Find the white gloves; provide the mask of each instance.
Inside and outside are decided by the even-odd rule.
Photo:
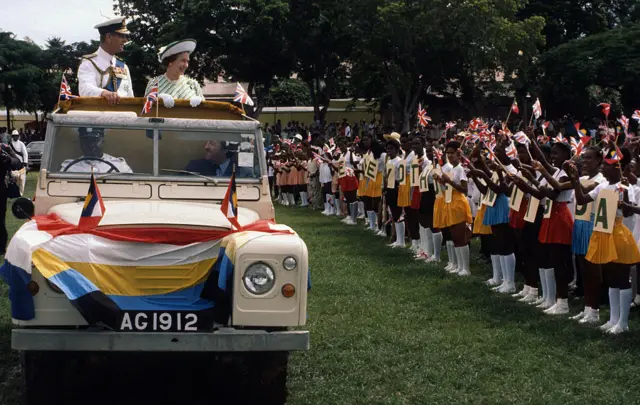
[[[174,98],[170,95],[165,93],[162,93],[158,94],[158,97],[163,100],[164,105],[166,108],[170,108],[174,107],[175,103]]]
[[[196,107],[200,105],[203,100],[203,97],[199,96],[195,96],[190,99],[190,103],[191,107]]]

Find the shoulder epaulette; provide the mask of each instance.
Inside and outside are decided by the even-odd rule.
[[[80,58],[87,59],[91,59],[97,56],[97,53],[93,53],[91,54],[84,55]]]

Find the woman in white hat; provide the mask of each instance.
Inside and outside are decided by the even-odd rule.
[[[189,59],[196,46],[196,41],[191,39],[185,39],[187,40],[175,41],[159,49],[158,58],[166,70],[163,75],[150,79],[144,95],[148,94],[155,84],[158,83],[158,95],[163,101],[165,107],[171,108],[174,104],[174,99],[189,99],[191,106],[195,107],[199,105],[204,98],[201,87],[197,81],[188,77],[184,74],[189,65]]]

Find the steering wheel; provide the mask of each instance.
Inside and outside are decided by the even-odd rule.
[[[63,172],[68,172],[69,168],[78,163],[84,161],[89,161],[87,160],[103,162],[109,166],[110,166],[110,169],[106,173],[110,173],[114,171],[119,173],[120,172],[117,167],[110,162],[107,161],[101,158],[89,157],[82,157],[77,159],[76,159],[66,166],[63,170]]]

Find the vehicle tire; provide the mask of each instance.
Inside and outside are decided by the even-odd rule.
[[[287,372],[289,352],[256,352],[249,354],[250,358],[249,361],[250,367],[248,377],[248,386],[252,388],[252,403],[275,405],[281,405],[286,404],[287,396]]]
[[[27,351],[21,353],[22,366],[24,382],[24,391],[25,403],[29,405],[47,405],[59,403],[72,403],[69,392],[65,389],[67,382],[73,381],[73,374],[77,368],[76,358],[68,352],[52,352]]]

